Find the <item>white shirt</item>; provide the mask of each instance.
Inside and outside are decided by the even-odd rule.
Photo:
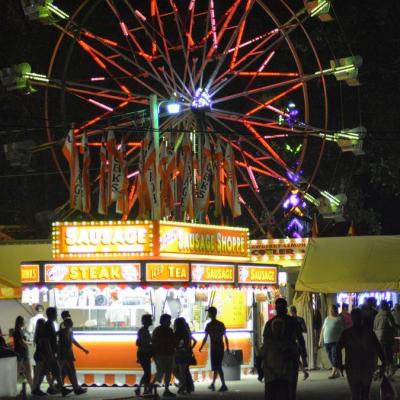
[[[28,329],[26,329],[30,339],[33,340],[35,332],[37,321],[40,319],[46,319],[42,313],[39,313],[30,318],[27,328]]]

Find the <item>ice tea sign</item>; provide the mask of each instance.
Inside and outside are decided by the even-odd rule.
[[[113,259],[111,258],[125,259],[135,256],[148,256],[152,255],[153,249],[153,224],[150,222],[143,222],[129,221],[123,222],[119,221],[114,223],[95,222],[69,223],[56,223],[53,227],[53,255],[55,259],[75,259],[83,257],[86,259]]]
[[[35,264],[21,264],[20,269],[21,279],[21,283],[36,283],[40,282],[39,265]]]
[[[238,282],[242,284],[276,284],[278,275],[277,274],[277,267],[271,266],[262,266],[242,265],[238,265]]]
[[[205,283],[209,282],[216,283],[233,283],[235,278],[234,271],[234,265],[207,264],[199,264],[191,263],[191,278],[192,282],[196,282]]]
[[[248,259],[248,230],[243,228],[227,227],[178,223],[160,222],[160,241],[159,245],[160,255],[164,256],[185,257],[189,255],[194,257],[198,256],[206,258],[219,259],[240,260]]]
[[[185,282],[189,281],[189,263],[146,263],[146,282]]]
[[[141,277],[140,274],[140,263],[83,263],[79,264],[57,263],[52,264],[45,264],[45,282],[50,283],[62,283],[83,282],[87,283],[96,282],[139,282]]]

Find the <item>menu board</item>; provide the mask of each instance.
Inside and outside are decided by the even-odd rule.
[[[214,300],[212,305],[217,308],[218,312],[217,318],[224,323],[227,329],[247,329],[247,307],[246,292],[244,291],[231,289],[233,290],[216,290]]]

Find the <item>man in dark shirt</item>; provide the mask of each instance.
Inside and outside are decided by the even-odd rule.
[[[55,307],[50,307],[46,309],[47,320],[44,325],[43,330],[43,352],[44,350],[43,358],[48,367],[43,370],[47,369],[52,372],[53,377],[61,388],[62,395],[65,396],[73,391],[64,386],[59,367],[56,359],[57,353],[57,335],[55,330],[54,323],[57,319],[57,311]]]
[[[285,299],[281,298],[276,300],[275,305],[277,315],[266,323],[263,334],[264,342],[273,338],[271,326],[273,320],[280,319],[284,322],[284,328],[282,338],[285,341],[289,344],[296,344],[301,357],[302,358],[304,367],[307,367],[307,353],[301,327],[297,319],[288,315],[287,303]],[[296,396],[298,376],[299,366],[299,354],[293,353],[290,365],[290,389],[289,400],[295,400]],[[266,384],[266,399],[267,397],[268,388]]]
[[[219,375],[222,385],[219,391],[224,392],[228,390],[228,389],[225,383],[224,374],[222,368],[222,362],[224,354],[224,344],[223,339],[225,339],[226,351],[229,351],[229,343],[227,338],[225,325],[220,321],[216,319],[217,313],[217,309],[214,307],[208,307],[208,315],[211,320],[206,326],[205,331],[205,336],[199,349],[199,353],[206,343],[209,335],[210,337],[210,349],[211,365],[213,372],[213,380],[208,389],[215,390],[215,383],[218,375]]]
[[[156,369],[155,381],[162,382],[163,375],[165,378],[165,389],[163,397],[175,397],[176,395],[169,390],[169,388],[174,361],[175,345],[175,338],[173,330],[170,328],[171,322],[171,316],[168,314],[162,314],[160,318],[160,325],[154,329],[152,336],[152,340]]]

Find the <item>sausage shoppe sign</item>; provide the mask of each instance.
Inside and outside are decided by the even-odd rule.
[[[226,260],[241,260],[248,259],[248,230],[244,228],[240,228],[221,226],[217,226],[194,224],[185,224],[166,222],[161,222],[159,234],[159,250],[161,256],[183,257],[192,256],[206,259],[208,258]]]
[[[147,259],[155,257],[164,258],[185,258],[189,257],[201,259],[239,261],[247,261],[249,257],[248,234],[248,229],[232,227],[155,221],[119,221],[117,222],[65,222],[53,224],[53,259],[58,260],[80,260],[127,259],[138,258]]]

